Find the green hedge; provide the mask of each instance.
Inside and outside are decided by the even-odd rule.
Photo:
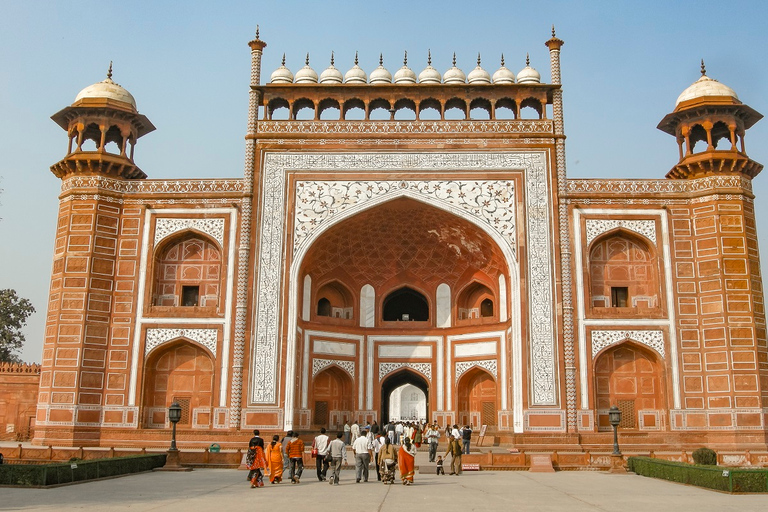
[[[121,457],[90,460],[78,460],[72,462],[40,465],[18,464],[6,464],[0,465],[0,485],[5,486],[40,487],[58,485],[129,474],[152,470],[165,464],[166,453],[158,454]]]
[[[645,457],[629,457],[628,462],[629,469],[639,475],[657,478],[692,485],[728,492],[768,492],[768,469],[750,469],[727,468],[712,466],[700,466]]]

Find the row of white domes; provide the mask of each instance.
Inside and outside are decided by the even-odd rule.
[[[428,55],[428,65],[417,77],[416,73],[407,66],[407,53],[406,51],[402,67],[395,72],[394,77],[383,65],[383,58],[380,54],[379,66],[371,72],[370,77],[358,66],[358,57],[356,53],[354,66],[343,75],[334,65],[334,57],[332,52],[330,66],[319,75],[309,65],[309,54],[307,54],[305,65],[294,75],[285,65],[285,55],[283,55],[282,65],[271,74],[270,84],[291,83],[301,84],[312,83],[335,84],[345,83],[354,84],[386,84],[390,83],[405,84],[421,83],[428,84],[460,84],[464,83],[475,84],[520,84],[541,83],[541,76],[531,65],[527,55],[526,66],[517,75],[505,67],[503,53],[501,57],[501,66],[492,76],[481,67],[479,53],[476,67],[467,75],[460,69],[456,67],[456,57],[454,52],[453,66],[442,75],[431,65],[431,51]]]

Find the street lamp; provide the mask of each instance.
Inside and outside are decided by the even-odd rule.
[[[611,456],[611,466],[610,473],[626,473],[627,471],[624,465],[623,455],[620,450],[618,442],[618,427],[621,421],[621,412],[615,405],[610,407],[608,414],[610,423],[613,428],[614,436],[614,443],[613,452]]]
[[[181,420],[182,407],[175,401],[169,406],[168,413],[169,420],[172,424],[172,438],[170,450],[177,451],[176,440],[176,425]]]

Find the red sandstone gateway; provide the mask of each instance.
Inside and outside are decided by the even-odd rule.
[[[563,40],[551,37],[549,83],[529,63],[517,75],[503,65],[491,75],[479,61],[467,76],[455,63],[442,75],[429,60],[418,76],[406,59],[393,76],[382,62],[368,75],[357,62],[344,74],[333,64],[318,76],[307,58],[295,75],[284,64],[261,85],[262,40],[250,41],[252,65],[244,177],[218,180],[150,180],[133,162],[136,139],[155,129],[126,90],[108,78],[83,90],[72,105],[53,116],[70,140],[68,155],[50,168],[62,181],[49,310],[36,416],[35,443],[65,445],[155,444],[168,436],[167,406],[175,401],[183,408],[178,437],[181,446],[241,446],[253,427],[272,433],[395,419],[484,426],[489,437],[521,448],[575,450],[611,446],[608,410],[614,404],[622,411],[622,445],[626,450],[695,448],[703,444],[765,452],[768,353],[751,181],[763,167],[744,152],[744,132],[763,116],[742,103],[733,90],[701,73],[658,127],[678,140],[678,158],[665,180],[568,180],[565,165],[560,56]]]

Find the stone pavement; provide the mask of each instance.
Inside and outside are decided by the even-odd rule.
[[[264,488],[250,489],[244,470],[200,469],[185,473],[145,473],[113,479],[48,489],[0,488],[0,510],[180,511],[229,510],[239,509],[308,511],[317,510],[338,510],[400,512],[408,510],[453,511],[595,511],[628,512],[634,511],[673,512],[693,511],[744,512],[768,510],[768,495],[729,495],[633,475],[617,475],[595,472],[560,472],[552,474],[521,472],[467,472],[459,477],[417,473],[413,486],[394,485],[386,486],[374,480],[356,485],[353,471],[343,470],[339,487],[318,482],[313,468],[306,468],[301,483],[296,486],[288,482],[277,485],[266,483]]]

